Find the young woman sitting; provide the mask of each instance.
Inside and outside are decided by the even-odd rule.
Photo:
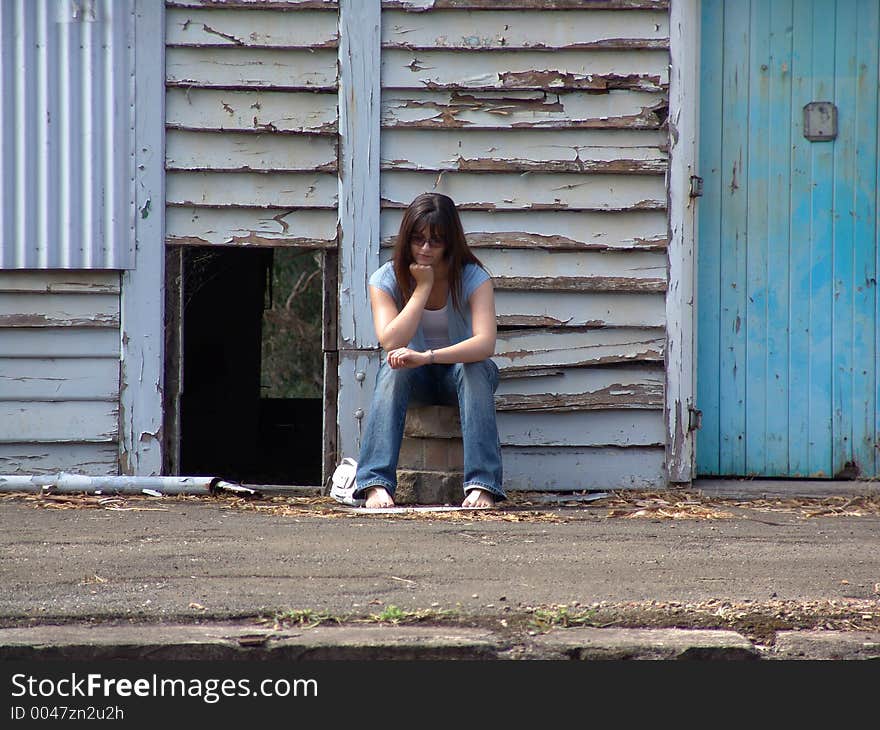
[[[396,470],[408,403],[459,404],[464,454],[464,507],[492,507],[503,498],[501,453],[494,407],[494,394],[500,376],[492,359],[496,341],[496,319],[493,287],[489,274],[467,245],[460,218],[452,200],[443,194],[427,193],[418,196],[408,207],[401,222],[392,259],[370,276],[370,298],[376,335],[386,355],[380,367],[358,457],[355,497],[364,498],[366,508],[391,508],[397,483]]]

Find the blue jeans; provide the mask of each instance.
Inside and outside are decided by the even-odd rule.
[[[356,477],[357,488],[354,495],[362,498],[369,487],[383,486],[393,497],[397,483],[396,472],[408,403],[459,405],[464,453],[464,491],[480,488],[492,493],[497,501],[506,499],[502,486],[501,450],[495,415],[494,395],[499,379],[498,367],[488,358],[484,361],[449,365],[436,364],[414,368],[392,369],[383,359],[377,376],[376,385],[362,438]]]

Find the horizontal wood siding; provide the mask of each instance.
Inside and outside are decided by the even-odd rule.
[[[338,8],[336,2],[166,2],[166,243],[182,245],[289,246],[325,248],[336,246],[338,182],[337,103]]]
[[[68,471],[94,475],[118,474],[120,351],[120,278],[117,272],[55,271],[0,272],[0,472],[7,474],[35,474]]]
[[[463,0],[397,0],[382,2],[381,260],[389,259],[403,210],[418,193],[434,190],[451,196],[459,206],[468,241],[494,278],[499,331],[495,360],[503,374],[496,398],[508,489],[567,489],[648,487],[663,484],[665,434],[663,403],[668,234],[666,173],[669,46],[669,19],[667,2],[467,2]]]

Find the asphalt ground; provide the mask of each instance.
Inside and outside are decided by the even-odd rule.
[[[546,503],[542,495],[518,495],[501,510],[373,515],[341,508],[325,497],[268,496],[252,500],[228,497],[143,497],[6,495],[0,499],[0,628],[37,630],[49,625],[235,625],[276,636],[285,630],[374,629],[386,637],[406,627],[487,631],[501,648],[489,653],[508,659],[542,655],[533,648],[539,638],[577,629],[694,629],[735,631],[761,656],[774,657],[779,636],[788,632],[870,636],[880,631],[880,559],[877,536],[880,525],[880,497],[873,493],[796,498],[753,493],[750,499],[715,492],[613,493],[598,501]],[[827,642],[821,650],[801,650],[801,657],[828,656]],[[865,656],[864,643],[851,656]]]
[[[0,680],[0,721],[104,719],[137,727],[192,724],[388,722],[390,706],[397,721],[542,723],[587,715],[626,723],[711,717],[722,707],[727,721],[792,723],[806,707],[809,718],[860,719],[858,700],[876,688],[876,662],[855,660],[880,658],[880,497],[874,483],[834,490],[825,485],[719,483],[701,490],[611,494],[594,501],[560,501],[560,495],[517,495],[499,510],[370,514],[340,507],[323,496],[266,495],[256,499],[225,496],[173,497],[70,495],[0,495]],[[57,697],[62,683],[87,682],[105,682],[93,697]],[[186,687],[187,695],[156,692],[156,682]],[[133,698],[131,686],[153,679],[152,690]],[[219,696],[224,686],[248,691]],[[25,695],[25,680],[38,689]]]

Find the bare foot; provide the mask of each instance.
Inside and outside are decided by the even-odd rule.
[[[466,507],[486,507],[490,508],[495,506],[495,500],[491,492],[478,488],[474,488],[469,490],[465,499],[461,506]]]
[[[374,487],[366,490],[366,496],[365,507],[372,509],[394,507],[394,503],[392,498],[386,489],[382,487]]]

